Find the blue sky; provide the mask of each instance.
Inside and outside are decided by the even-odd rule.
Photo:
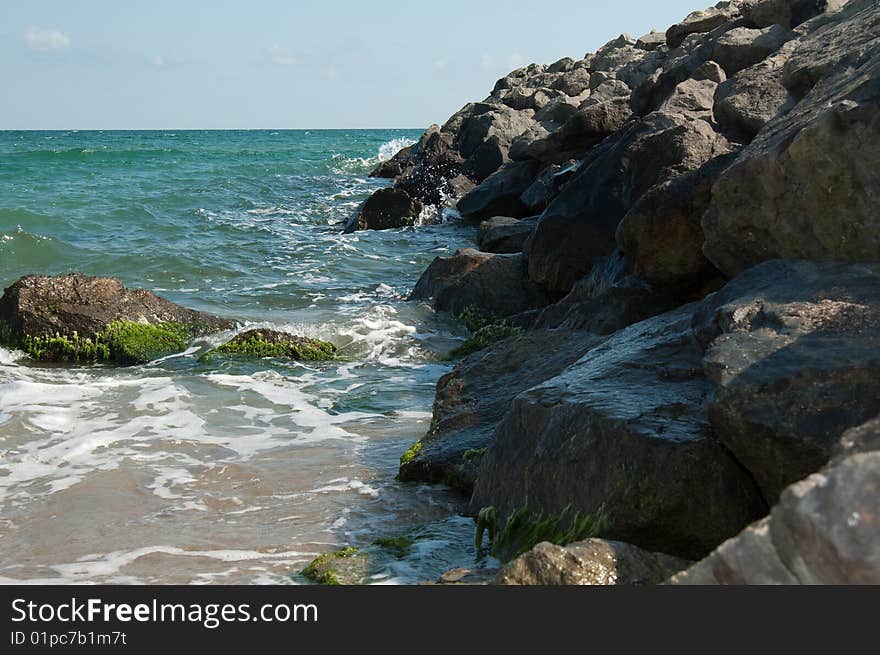
[[[521,2],[354,2],[329,0],[305,3],[277,0],[0,0],[0,129],[77,129],[419,127],[444,120],[467,100],[484,98],[500,75],[531,61],[548,63],[564,56],[580,57],[624,31],[636,37],[654,28],[663,29],[712,0],[649,0]]]

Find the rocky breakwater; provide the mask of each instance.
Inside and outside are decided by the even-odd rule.
[[[0,345],[21,350],[37,361],[67,364],[101,363],[128,366],[146,363],[155,359],[184,351],[194,339],[211,334],[229,331],[231,338],[205,355],[280,357],[311,360],[332,358],[336,351],[333,344],[276,331],[247,329],[231,337],[237,322],[183,307],[142,289],[128,289],[116,278],[69,274],[58,276],[34,275],[23,277],[5,290],[0,300]]]
[[[558,544],[596,537],[670,556],[698,560],[745,528],[746,532],[685,575],[696,581],[759,580],[763,554],[783,559],[791,580],[877,581],[880,537],[870,505],[877,506],[871,452],[852,455],[817,474],[835,455],[841,435],[880,414],[880,177],[880,5],[870,0],[746,0],[726,2],[693,14],[663,34],[617,38],[582,59],[525,67],[501,79],[485,101],[468,105],[441,128],[432,128],[422,140],[440,139],[458,165],[439,181],[467,178],[444,202],[475,183],[455,204],[464,220],[481,221],[477,250],[464,250],[430,265],[411,296],[472,323],[476,343],[439,384],[431,429],[402,460],[400,476],[409,480],[444,481],[471,495],[471,507],[495,554],[510,558],[542,540]],[[834,574],[809,574],[796,563],[809,550],[823,561],[844,525],[832,513],[847,504],[858,517],[858,556],[834,558]],[[529,562],[596,561],[588,552],[629,552],[623,545],[565,552],[545,548]],[[420,144],[398,156],[396,189],[428,161]],[[506,575],[507,580],[588,580],[576,573],[541,575],[519,572]]]

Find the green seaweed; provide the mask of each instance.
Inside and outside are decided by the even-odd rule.
[[[38,361],[71,363],[106,362],[122,365],[131,365],[145,363],[162,356],[184,350],[194,331],[193,326],[171,322],[151,324],[120,320],[109,323],[101,332],[89,337],[81,336],[75,331],[68,335],[61,334],[38,336],[25,336],[19,339],[15,345]]]
[[[341,585],[342,583],[337,572],[333,569],[333,563],[338,559],[350,558],[356,555],[360,551],[352,546],[347,546],[330,553],[324,553],[314,558],[301,572],[304,577],[318,584],[325,585]]]
[[[337,354],[337,348],[331,343],[315,339],[291,335],[289,339],[278,341],[270,341],[263,338],[258,333],[242,338],[236,338],[216,348],[213,352],[228,354],[241,355],[258,358],[287,358],[308,361],[324,361],[334,359]]]
[[[492,344],[520,333],[520,329],[515,327],[504,321],[500,321],[483,327],[479,329],[468,339],[449,353],[451,358],[460,358],[484,349]]]
[[[456,316],[465,326],[471,333],[475,332],[496,322],[496,317],[480,311],[476,306],[468,305]]]
[[[478,460],[482,458],[487,451],[487,447],[475,449],[468,449],[464,452],[462,456],[462,460],[466,463],[470,463],[474,460]]]
[[[398,559],[405,557],[409,552],[414,542],[413,538],[406,536],[400,536],[396,537],[389,537],[376,539],[373,543],[375,545],[393,552]]]
[[[508,517],[503,528],[499,529],[495,507],[484,508],[478,513],[475,543],[478,551],[482,547],[483,533],[488,530],[491,544],[489,553],[502,561],[508,561],[526,552],[539,543],[546,541],[558,545],[563,545],[595,536],[601,531],[605,522],[603,509],[586,515],[573,511],[572,506],[567,506],[557,515],[544,516],[542,512],[533,516],[526,504]]]
[[[420,452],[422,448],[422,442],[417,440],[400,458],[400,465],[403,466],[408,464],[412,462]]]

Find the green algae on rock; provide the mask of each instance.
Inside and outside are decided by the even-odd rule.
[[[212,352],[261,358],[267,357],[280,358],[287,358],[308,361],[321,361],[334,359],[338,351],[332,343],[311,338],[295,335],[281,331],[265,329],[252,329],[239,334],[231,340],[218,347]]]
[[[77,363],[103,362],[126,366],[145,363],[162,356],[182,351],[197,331],[194,327],[172,322],[154,325],[127,321],[113,321],[100,332],[86,337],[75,331],[69,334],[57,332],[53,335],[16,337],[8,329],[2,330],[2,342],[12,347],[19,348],[36,360],[46,362]]]
[[[417,440],[400,458],[400,465],[404,466],[414,460],[421,450],[422,446],[422,442]]]
[[[340,585],[350,583],[345,571],[339,571],[340,567],[345,564],[345,560],[349,560],[359,554],[359,550],[351,545],[329,553],[323,553],[312,560],[301,572],[302,576],[314,583],[331,586]]]

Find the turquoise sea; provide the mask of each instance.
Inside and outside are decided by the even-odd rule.
[[[466,334],[455,321],[405,297],[432,258],[473,242],[473,228],[448,224],[342,235],[340,225],[370,192],[388,182],[366,177],[372,166],[420,136],[415,130],[311,131],[0,132],[0,283],[4,288],[24,274],[78,272],[119,277],[127,286],[146,288],[183,305],[255,324],[276,326],[333,341],[343,352],[339,362],[307,365],[275,360],[199,362],[199,345],[184,353],[132,369],[40,367],[17,352],[0,349],[0,582],[271,583],[297,582],[296,572],[315,555],[343,545],[364,546],[378,536],[415,535],[417,544],[405,558],[377,556],[370,565],[370,581],[406,583],[435,578],[444,569],[473,562],[471,521],[456,515],[459,499],[439,487],[402,485],[394,479],[399,455],[428,428],[436,380],[451,367],[445,356]]]

